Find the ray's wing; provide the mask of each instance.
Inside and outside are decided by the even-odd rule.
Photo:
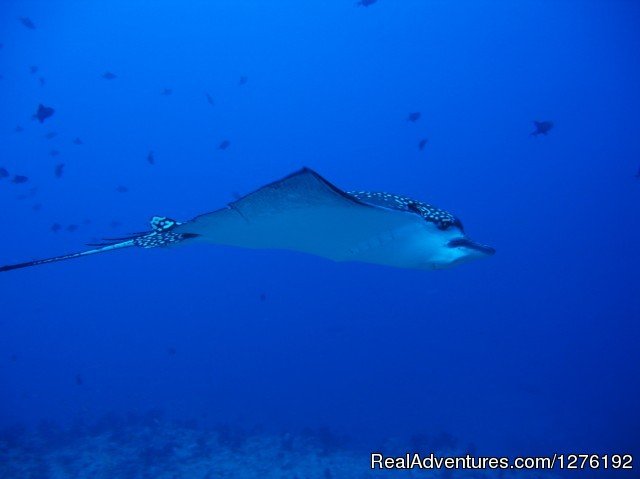
[[[197,240],[242,247],[282,249],[304,252],[338,260],[348,259],[353,249],[370,240],[422,221],[421,217],[409,211],[401,211],[367,203],[341,190],[310,169],[305,168],[278,181],[269,184],[231,203],[225,208],[199,216],[176,227],[175,232],[197,235]]]

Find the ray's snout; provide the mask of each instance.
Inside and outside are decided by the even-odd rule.
[[[475,242],[465,237],[457,238],[449,241],[448,246],[452,248],[468,248],[468,249],[478,253],[490,256],[495,254],[496,250],[492,247]]]

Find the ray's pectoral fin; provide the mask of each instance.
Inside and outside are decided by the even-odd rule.
[[[152,231],[123,238],[119,238],[116,242],[104,243],[95,246],[100,247],[84,251],[43,259],[3,266],[0,267],[0,272],[7,271],[77,258],[116,250],[131,247],[152,248],[170,246],[199,235],[191,233],[180,233],[172,231],[176,226],[182,224],[172,219],[164,217],[154,217],[151,221],[151,225]]]

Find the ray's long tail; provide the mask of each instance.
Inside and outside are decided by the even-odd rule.
[[[94,245],[89,246],[99,246],[93,249],[49,258],[8,265],[0,267],[0,272],[40,265],[50,263],[72,259],[116,250],[131,247],[151,248],[168,246],[179,243],[187,239],[193,238],[199,235],[188,233],[176,233],[171,231],[173,228],[181,223],[171,219],[163,217],[154,217],[151,221],[152,231],[135,235],[125,238],[117,238],[117,242]]]

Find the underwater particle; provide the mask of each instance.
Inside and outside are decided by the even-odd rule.
[[[83,141],[78,137],[76,137],[75,139],[74,137],[73,144],[78,145],[82,145],[83,143]]]
[[[420,151],[424,150],[425,147],[428,141],[426,138],[424,138],[420,140],[418,144],[418,147]]]
[[[29,71],[32,75],[38,72],[38,66],[34,65],[33,65],[29,67]]]
[[[541,134],[546,135],[552,129],[554,125],[553,122],[549,121],[533,121],[535,129],[531,134],[531,136],[537,136]]]
[[[34,119],[38,119],[39,122],[42,123],[48,118],[50,118],[55,112],[55,111],[52,107],[48,107],[42,104],[39,104],[36,112],[33,116]]]
[[[24,26],[29,29],[35,30],[36,28],[35,24],[34,23],[29,17],[20,17],[19,20],[23,26]]]
[[[19,133],[23,132],[24,130],[24,128],[22,126],[18,125],[14,128],[14,132]]]
[[[152,165],[156,164],[155,163],[155,159],[153,151],[149,151],[148,155],[147,156],[147,162]]]
[[[65,165],[64,163],[60,163],[56,165],[54,171],[54,176],[57,178],[61,178],[63,174]]]
[[[245,85],[248,81],[248,77],[244,75],[242,76],[240,76],[238,83],[239,86]]]
[[[102,78],[108,80],[112,80],[117,78],[117,76],[113,73],[109,71],[107,71],[102,74]]]
[[[226,150],[230,145],[230,141],[225,139],[219,144],[218,149],[222,150]]]
[[[49,153],[50,156],[55,157],[59,155],[61,153],[57,150],[55,149],[51,149]]]
[[[78,374],[75,375],[75,384],[78,386],[82,386],[84,383],[84,379],[82,375],[78,373]]]
[[[128,187],[120,185],[115,190],[119,193],[127,193],[129,191]]]
[[[407,121],[411,122],[415,122],[414,123],[420,119],[421,115],[421,113],[417,111],[418,112],[411,112],[407,117]]]
[[[206,98],[208,103],[213,106],[214,104],[214,100],[212,96],[209,93],[205,92],[205,96]]]
[[[50,228],[50,230],[54,233],[56,233],[61,230],[61,225],[58,223],[54,223]]]
[[[74,232],[78,230],[78,225],[72,224],[71,224],[67,226],[66,230],[69,232]]]
[[[357,6],[367,7],[376,3],[377,0],[361,0],[356,3]]]
[[[0,167],[0,179],[2,179],[6,178],[10,176],[9,172],[6,168],[2,167]]]
[[[17,184],[22,184],[26,183],[29,180],[27,176],[21,175],[15,175],[12,181],[12,183]]]
[[[55,132],[51,131],[53,132],[49,132],[43,137],[48,140],[52,139],[57,136],[57,132]]]
[[[172,95],[173,91],[173,90],[169,88],[165,88],[161,91],[161,95],[166,96]]]

